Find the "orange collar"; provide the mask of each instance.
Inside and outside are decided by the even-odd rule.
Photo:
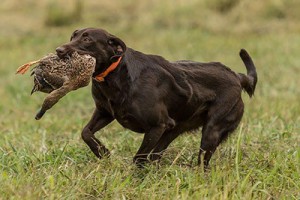
[[[105,77],[111,72],[116,69],[116,68],[119,64],[122,58],[123,57],[119,57],[119,59],[115,62],[112,63],[105,71],[100,74],[96,76],[95,77],[96,80],[100,82],[103,82]]]

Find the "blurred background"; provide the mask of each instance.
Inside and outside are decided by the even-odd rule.
[[[39,121],[35,121],[34,117],[46,94],[39,93],[29,96],[34,82],[28,72],[24,75],[15,75],[16,68],[27,62],[38,59],[50,52],[55,52],[55,48],[69,41],[72,32],[76,29],[87,27],[100,27],[119,37],[130,47],[145,53],[158,54],[169,60],[189,59],[202,62],[217,61],[221,62],[237,72],[245,73],[246,70],[238,54],[241,48],[247,49],[256,64],[258,75],[258,82],[254,98],[250,99],[244,92],[245,112],[241,127],[241,148],[246,159],[241,160],[240,166],[246,171],[255,169],[262,170],[254,173],[252,182],[266,182],[267,187],[263,184],[258,192],[265,189],[266,198],[295,195],[300,193],[296,186],[299,175],[295,166],[299,163],[300,85],[300,0],[151,0],[147,1],[129,0],[38,0],[1,0],[0,9],[0,156],[1,160],[0,167],[4,170],[0,177],[0,183],[5,184],[0,188],[0,193],[6,192],[7,197],[14,193],[16,198],[26,196],[30,198],[32,194],[48,196],[54,191],[62,196],[69,190],[51,185],[52,179],[66,181],[64,174],[68,174],[76,180],[82,180],[77,173],[78,168],[84,174],[89,175],[90,171],[100,165],[104,172],[96,171],[99,176],[109,174],[113,177],[128,177],[128,173],[134,173],[131,162],[133,156],[140,144],[142,136],[123,129],[115,122],[99,132],[101,140],[111,149],[115,165],[104,162],[98,162],[81,139],[80,133],[83,127],[88,121],[94,109],[94,105],[90,92],[90,86],[68,94]],[[196,134],[182,137],[175,141],[165,157],[166,167],[170,164],[179,152],[186,156],[179,156],[179,163],[188,163],[198,152],[200,136]],[[229,174],[234,165],[237,134],[223,144],[212,161],[213,165],[227,170],[217,170]],[[77,186],[68,188],[76,191],[69,195],[86,194],[80,189],[86,187],[89,192],[92,187],[83,181]],[[160,197],[165,191],[158,183],[157,190],[144,195]],[[233,175],[232,184],[227,187],[235,192],[236,179]],[[274,184],[279,178],[272,176],[279,173],[284,181]],[[116,168],[122,172],[115,174],[107,171]],[[282,193],[279,189],[282,185],[286,186],[286,194]],[[131,181],[134,187],[139,187],[138,181],[133,178],[137,182]],[[247,182],[244,192],[253,186]],[[125,187],[124,193],[134,191]],[[116,186],[111,186],[112,195]],[[268,175],[269,179],[263,178],[264,174]],[[212,183],[212,191],[216,188]],[[95,179],[95,185],[100,180]],[[38,189],[41,184],[44,188]],[[223,185],[219,187],[222,192]],[[273,166],[277,166],[275,172]]]

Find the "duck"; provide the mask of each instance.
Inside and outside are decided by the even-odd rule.
[[[32,94],[38,91],[48,94],[44,100],[42,105],[39,111],[36,115],[35,119],[39,119],[43,116],[46,111],[50,109],[64,96],[71,91],[84,87],[88,85],[95,70],[96,62],[95,58],[87,54],[81,55],[76,52],[75,51],[72,55],[65,58],[60,58],[55,54],[50,54],[38,60],[27,63],[23,65],[17,69],[17,74],[25,74],[32,65],[37,64],[31,71],[31,76],[33,76],[34,82],[33,88],[30,93]]]
[[[51,54],[46,57],[40,60],[38,65],[31,70],[32,71],[31,76],[33,76],[33,79],[34,83],[33,88],[31,91],[31,95],[35,92],[40,91],[38,92],[49,93],[59,88],[63,85],[64,81],[63,77],[65,76],[66,72],[66,68],[70,68],[70,62],[66,62],[66,60],[60,60],[57,55],[53,54]],[[57,70],[58,67],[60,67],[60,70]]]

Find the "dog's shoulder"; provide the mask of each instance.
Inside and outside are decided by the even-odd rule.
[[[126,65],[128,73],[129,78],[130,77],[131,81],[135,81],[136,79],[140,78],[140,76],[147,73],[148,75],[153,74],[153,76],[157,76],[155,75],[170,73],[176,69],[172,69],[172,64],[164,58],[161,56],[149,54],[145,54],[141,52],[128,48],[126,52],[124,60],[125,60]]]

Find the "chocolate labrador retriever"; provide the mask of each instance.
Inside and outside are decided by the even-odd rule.
[[[185,132],[195,130],[202,126],[202,138],[198,158],[198,164],[202,163],[200,157],[204,153],[204,166],[207,167],[212,155],[220,143],[232,132],[236,129],[242,117],[244,110],[244,106],[241,96],[241,91],[245,90],[251,98],[254,92],[257,81],[256,69],[251,58],[243,48],[240,52],[240,56],[246,66],[247,74],[236,73],[219,62],[202,63],[187,60],[171,62],[160,56],[145,54],[127,47],[122,40],[102,29],[87,28],[85,29],[77,30],[72,34],[70,42],[61,46],[56,49],[58,56],[62,58],[76,51],[80,54],[88,54],[96,58],[96,68],[93,75],[92,92],[96,107],[92,117],[82,132],[82,138],[92,151],[99,158],[110,153],[108,149],[93,135],[98,131],[116,119],[122,126],[138,133],[144,133],[144,137],[141,145],[133,160],[138,166],[142,166],[146,162],[160,159],[163,152],[176,137]]]

